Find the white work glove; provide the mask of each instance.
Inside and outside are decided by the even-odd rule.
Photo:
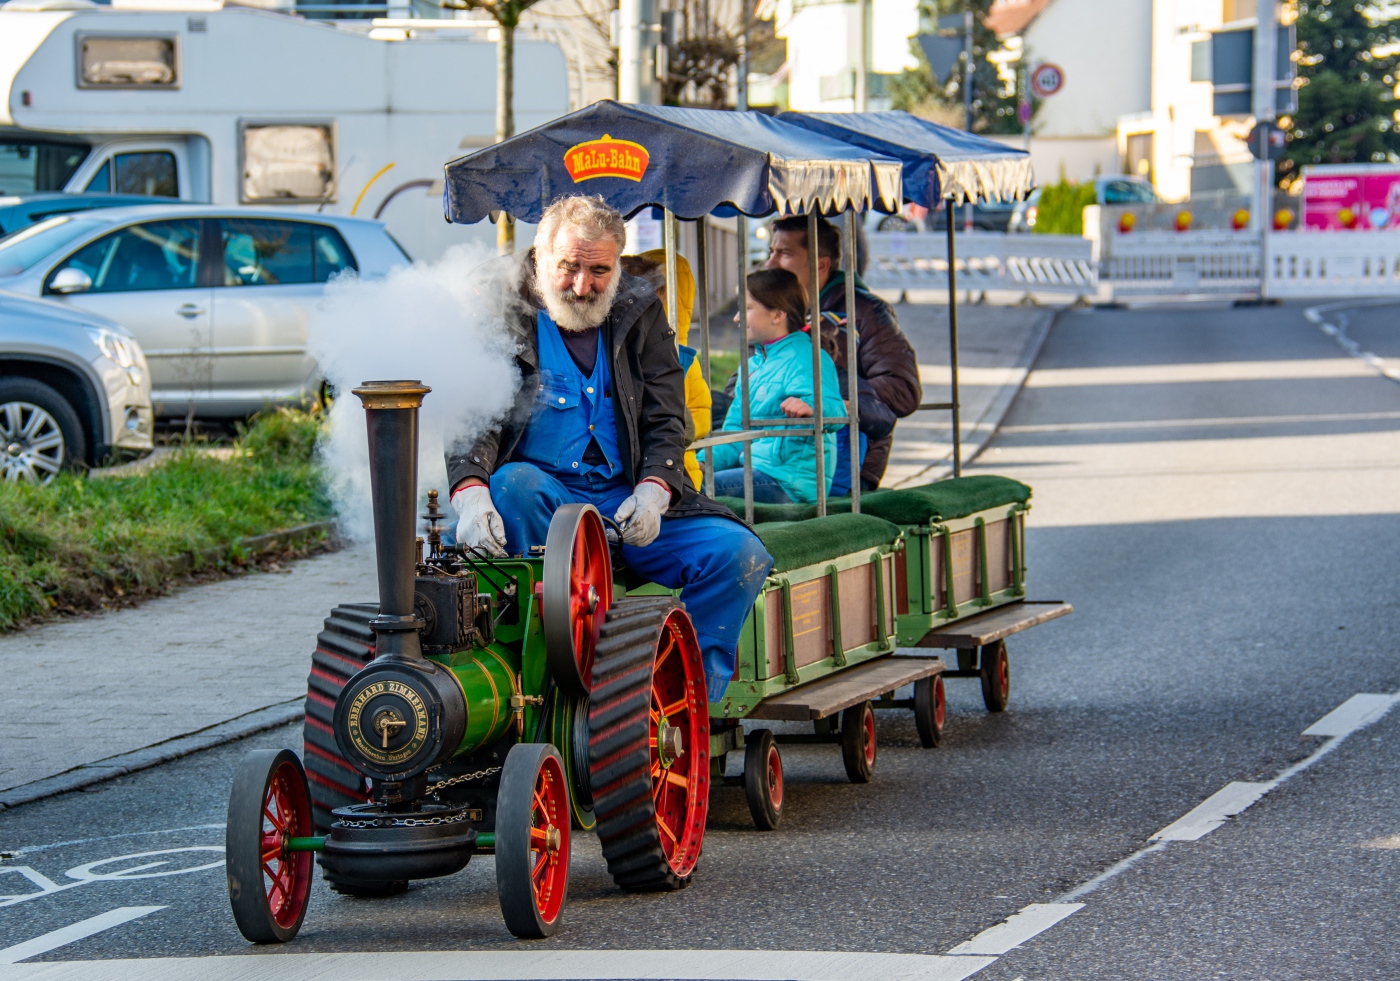
[[[502,519],[493,504],[488,486],[477,484],[461,488],[452,495],[451,502],[459,517],[456,529],[456,539],[459,545],[478,547],[493,556],[506,557],[506,539]]]
[[[671,489],[649,479],[636,485],[633,494],[622,502],[613,518],[622,529],[622,540],[624,544],[643,547],[653,542],[659,536],[661,517],[669,507],[671,496]]]

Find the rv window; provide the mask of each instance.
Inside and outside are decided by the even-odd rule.
[[[89,153],[91,147],[81,144],[26,140],[0,139],[0,194],[18,194],[39,191],[61,191]]]
[[[124,153],[115,155],[115,180],[113,190],[118,193],[150,196],[179,197],[175,158],[173,153],[162,151],[158,152]]]
[[[81,87],[150,87],[173,88],[178,85],[178,63],[175,37],[103,36],[84,36],[79,39],[80,61],[79,83]]]
[[[311,229],[308,223],[259,219],[222,219],[220,223],[224,255],[223,286],[251,286],[308,283],[315,282]]]
[[[333,200],[334,184],[334,162],[332,128],[328,125],[246,125],[243,130],[243,168],[242,201],[260,201]]]
[[[58,268],[74,267],[87,273],[92,281],[91,293],[181,289],[196,287],[199,262],[200,221],[196,220],[174,220],[146,223],[125,228],[96,240],[75,253]]]

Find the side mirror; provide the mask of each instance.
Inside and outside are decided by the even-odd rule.
[[[49,289],[52,293],[63,294],[71,294],[87,292],[92,286],[92,281],[88,274],[79,269],[72,267],[66,267],[58,272],[50,282]]]

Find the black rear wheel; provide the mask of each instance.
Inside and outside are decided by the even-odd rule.
[[[760,830],[775,830],[781,822],[784,794],[784,782],[781,756],[771,730],[759,729],[749,733],[745,740],[744,783],[748,805],[756,827]]]
[[[707,813],[710,777],[708,707],[703,667],[693,627],[681,604],[671,597],[632,597],[616,600],[601,629],[594,666],[590,711],[590,777],[598,834],[610,874],[621,888],[637,891],[674,890],[687,885],[700,855]]]
[[[1001,712],[1006,709],[1009,698],[1009,668],[1006,645],[1003,639],[981,647],[980,654],[980,674],[984,704],[989,712]]]
[[[916,725],[921,744],[925,749],[939,746],[942,742],[946,716],[946,700],[944,683],[941,673],[915,681],[913,700]]]
[[[876,741],[875,718],[872,704],[868,700],[844,710],[841,715],[840,734],[843,761],[849,780],[854,783],[867,783],[871,780],[876,757]]]

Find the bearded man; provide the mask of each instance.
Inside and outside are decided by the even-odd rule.
[[[725,508],[693,491],[684,469],[684,384],[673,331],[651,286],[622,272],[620,257],[627,240],[622,216],[597,197],[569,196],[551,203],[540,220],[533,249],[514,262],[503,296],[502,320],[516,340],[522,383],[507,419],[468,447],[453,447],[446,459],[459,542],[499,556],[526,554],[531,547],[544,545],[553,511],[565,503],[591,503],[621,526],[622,561],[638,575],[669,588],[679,588],[702,647],[710,701],[719,701],[733,675],[740,631],[773,563],[754,533]]]

